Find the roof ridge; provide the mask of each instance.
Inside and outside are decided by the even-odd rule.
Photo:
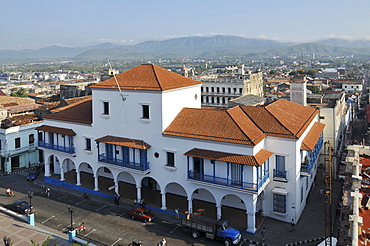
[[[230,113],[231,110],[235,111],[237,107],[238,108],[239,108],[241,107],[237,106],[235,107],[234,107],[228,110],[226,110],[226,113],[240,130],[247,139],[249,139],[249,141],[253,142],[254,144],[254,142],[246,133],[233,117]],[[251,117],[247,116],[244,112],[244,115],[245,115],[249,118]],[[245,111],[241,111],[243,112]]]
[[[154,64],[148,64],[151,65],[154,75],[159,86],[162,91],[163,91],[163,88],[160,81],[158,75],[157,77],[157,72],[156,68]]]
[[[285,129],[293,136],[297,137],[295,133],[294,133],[288,128],[279,120],[277,119],[279,118],[275,117],[275,115],[270,112],[267,108],[267,107],[271,104],[267,105],[263,107],[265,111],[273,117],[281,126]],[[275,102],[276,104],[279,100]],[[299,128],[302,129],[302,128],[303,127]]]

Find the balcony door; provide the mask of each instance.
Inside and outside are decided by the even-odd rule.
[[[204,164],[203,159],[196,157],[194,157],[193,159],[194,165],[193,163],[194,167],[194,177],[197,179],[203,179],[204,169]]]
[[[113,161],[113,145],[111,144],[105,144],[106,150],[107,160],[109,161]]]
[[[241,185],[242,183],[242,166],[241,164],[231,163],[231,184],[237,185]]]

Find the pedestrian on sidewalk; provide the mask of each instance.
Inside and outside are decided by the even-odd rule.
[[[137,200],[135,198],[133,201],[135,207],[137,207]]]
[[[323,188],[321,186],[319,190],[320,196],[321,199],[323,196]]]
[[[175,217],[178,221],[179,217],[179,210],[176,206],[175,211]]]
[[[119,194],[115,192],[115,199],[114,197],[115,201],[115,203],[118,207],[119,203],[120,195]]]
[[[295,224],[294,219],[292,219],[291,224],[291,231],[290,232],[296,231],[295,230]]]
[[[45,191],[45,192],[47,196],[47,198],[50,198],[50,191],[51,191],[49,187],[47,187]]]
[[[262,237],[262,241],[265,241],[265,235],[266,231],[264,226],[261,232]]]

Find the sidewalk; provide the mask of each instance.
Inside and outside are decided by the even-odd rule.
[[[48,246],[54,245],[54,242],[57,241],[59,246],[68,246],[73,245],[67,239],[68,235],[40,225],[32,226],[25,222],[17,219],[12,216],[7,214],[3,212],[0,212],[0,232],[2,237],[6,236],[6,237],[10,238],[13,243],[13,246],[21,246],[32,245],[31,240],[33,240],[37,245],[37,243],[41,244],[46,241],[50,235],[50,242]]]

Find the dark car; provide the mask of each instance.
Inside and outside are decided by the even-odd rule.
[[[27,177],[27,180],[32,181],[34,181],[38,176],[40,174],[39,171],[30,171]]]
[[[139,207],[133,209],[128,212],[129,216],[131,216],[132,219],[137,219],[141,220],[145,223],[152,221],[154,218],[154,214],[150,213],[147,209]]]
[[[7,206],[7,208],[15,212],[23,214],[27,214],[30,213],[33,208],[27,202],[23,200],[20,200]]]

